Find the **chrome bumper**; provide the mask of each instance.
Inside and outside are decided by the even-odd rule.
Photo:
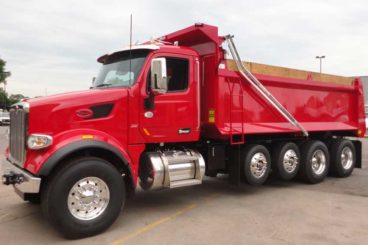
[[[40,189],[41,182],[41,178],[36,177],[32,175],[24,170],[13,164],[7,160],[3,160],[1,165],[2,173],[3,178],[5,175],[13,173],[22,176],[21,181],[20,183],[13,184],[13,186],[16,192],[23,198],[25,192],[26,193],[39,193]]]

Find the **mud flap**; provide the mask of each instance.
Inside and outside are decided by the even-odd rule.
[[[355,147],[356,153],[356,161],[355,168],[362,168],[362,142],[359,140],[354,140],[352,141]]]
[[[229,171],[229,184],[236,186],[239,186],[241,181],[241,149],[242,149],[241,145],[237,145],[230,148]]]

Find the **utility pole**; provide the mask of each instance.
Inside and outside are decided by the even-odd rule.
[[[323,59],[327,56],[323,55],[321,56],[316,56],[316,59],[319,59],[320,63],[320,75],[322,72],[322,59]]]

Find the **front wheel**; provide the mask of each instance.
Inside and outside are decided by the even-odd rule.
[[[106,229],[116,220],[125,201],[125,184],[121,175],[114,166],[102,159],[91,157],[83,157],[71,161],[63,168],[52,177],[42,196],[42,208],[45,215],[51,224],[67,238],[79,238],[94,235],[99,233]]]

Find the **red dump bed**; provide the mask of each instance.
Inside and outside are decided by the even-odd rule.
[[[255,74],[258,79],[271,93],[295,118],[308,132],[338,131],[347,134],[363,136],[365,127],[364,103],[362,93],[362,83],[357,78],[352,85],[342,85],[331,83],[321,82],[310,80],[302,80]],[[236,134],[242,131],[246,134],[291,133],[300,133],[299,129],[293,126],[288,122],[266,101],[255,91],[247,81],[240,76],[238,72],[230,71],[224,69],[218,71],[219,79],[213,82],[212,95],[207,96],[209,107],[204,109],[210,111],[207,120],[204,120],[205,127],[210,133],[218,136],[231,134]]]
[[[201,77],[201,107],[202,135],[211,138],[228,138],[232,135],[243,134],[247,135],[264,134],[301,134],[300,130],[292,125],[253,88],[247,80],[241,76],[239,72],[231,68],[225,59],[224,38],[218,35],[217,27],[201,24],[197,24],[191,27],[163,36],[162,40],[173,42],[178,42],[180,46],[190,47],[197,51],[200,57]],[[256,77],[271,93],[295,118],[309,133],[328,132],[341,135],[364,136],[365,130],[365,121],[363,91],[362,82],[358,79],[350,79],[350,82],[346,83],[346,78],[329,75],[320,76],[313,73],[291,69],[287,71],[288,76],[283,76],[276,67],[269,66],[272,68],[268,74],[253,72]]]

